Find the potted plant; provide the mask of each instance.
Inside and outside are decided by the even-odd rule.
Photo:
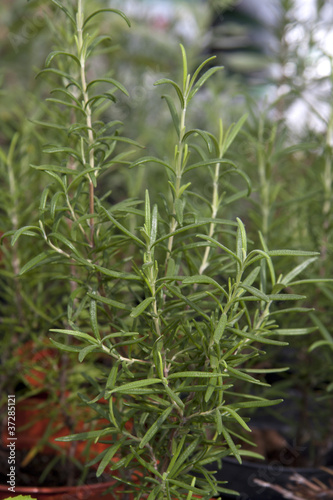
[[[265,357],[261,358],[261,366],[289,366],[290,370],[268,379],[273,383],[265,397],[283,397],[284,403],[276,407],[252,414],[252,424],[260,427],[257,431],[262,442],[264,434],[275,433],[279,435],[274,457],[268,452],[269,442],[265,449],[272,466],[265,470],[256,463],[248,464],[252,490],[242,494],[259,498],[282,497],[281,485],[285,490],[287,482],[291,484],[290,492],[284,491],[287,499],[308,494],[302,487],[289,481],[296,467],[299,475],[312,483],[311,477],[319,476],[324,484],[331,484],[330,474],[320,468],[332,466],[332,333],[330,315],[332,296],[332,273],[330,262],[332,227],[332,169],[331,156],[332,110],[331,90],[332,86],[331,56],[325,45],[326,37],[317,37],[320,30],[330,30],[331,17],[325,17],[326,7],[319,2],[307,20],[302,15],[297,19],[297,2],[283,2],[275,25],[277,50],[273,58],[280,78],[270,80],[270,92],[267,100],[251,100],[249,111],[250,117],[239,136],[236,152],[246,151],[242,165],[247,174],[252,173],[252,197],[246,205],[244,221],[253,240],[258,242],[258,229],[263,235],[268,246],[281,245],[292,248],[301,240],[304,249],[320,251],[320,256],[314,263],[311,259],[299,262],[298,274],[293,273],[300,292],[310,283],[307,293],[307,300],[300,305],[315,309],[308,315],[291,314],[279,317],[280,328],[290,328],[295,319],[300,327],[318,326],[317,332],[307,336],[295,336],[291,346],[272,349],[268,347]],[[279,271],[285,274],[290,263],[282,259],[276,264]],[[297,41],[290,33],[307,34]],[[297,120],[295,113],[302,108],[301,120]],[[314,494],[323,495],[323,487],[318,487]],[[262,482],[272,485],[270,491],[264,488]],[[261,485],[253,483],[254,477],[261,481]],[[318,64],[327,64],[325,71]],[[291,286],[289,292],[297,290]]]
[[[38,75],[51,78],[50,118],[36,124],[55,131],[44,149],[47,161],[32,167],[51,179],[40,194],[39,219],[12,232],[12,244],[24,245],[24,237],[32,238],[44,247],[23,265],[20,274],[28,276],[46,265],[55,281],[67,283],[63,304],[66,317],[63,327],[54,324],[50,341],[62,351],[77,354],[91,386],[80,399],[96,416],[97,428],[65,437],[62,441],[88,440],[101,443],[107,447],[86,465],[97,466],[97,477],[106,473],[123,488],[112,493],[117,499],[128,493],[133,499],[208,498],[230,491],[207,466],[232,454],[240,463],[243,456],[257,456],[238,445],[241,429],[248,429],[248,409],[267,407],[280,401],[265,398],[261,392],[248,391],[246,386],[264,388],[268,385],[260,377],[282,369],[252,367],[252,361],[262,359],[264,346],[286,345],[278,337],[312,332],[314,327],[280,329],[275,319],[277,312],[283,317],[300,310],[289,305],[304,297],[290,292],[298,267],[277,276],[274,263],[277,258],[315,258],[317,252],[291,249],[270,250],[263,235],[258,246],[252,245],[242,220],[227,213],[227,207],[251,188],[248,176],[227,155],[247,116],[226,128],[221,119],[208,132],[192,125],[190,111],[205,84],[220,68],[211,66],[213,58],[209,58],[190,73],[185,49],[181,45],[182,72],[178,82],[163,77],[155,83],[171,93],[162,95],[173,129],[173,146],[167,141],[163,159],[150,154],[138,157],[140,144],[122,134],[123,125],[112,117],[112,107],[119,94],[127,95],[127,89],[108,71],[98,75],[103,59],[91,64],[97,50],[108,46],[109,36],[100,32],[98,20],[108,15],[129,26],[129,20],[122,11],[102,4],[97,8],[82,0],[64,2],[52,0],[62,18],[58,46],[47,57],[46,66]],[[122,175],[130,166],[133,177],[142,166],[149,170],[143,200],[112,194],[112,174]],[[152,171],[158,171],[162,193],[158,195],[148,180],[158,175]],[[240,181],[243,185],[240,196],[236,191]]]

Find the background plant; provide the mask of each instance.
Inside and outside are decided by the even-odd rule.
[[[327,5],[316,2],[310,20],[297,21],[297,2],[282,2],[280,22],[277,26],[276,36],[280,42],[278,56],[276,60],[279,78],[271,80],[270,93],[266,102],[250,102],[250,118],[246,125],[241,146],[245,149],[247,158],[243,165],[253,183],[253,194],[249,209],[250,227],[247,223],[252,238],[257,241],[256,230],[260,229],[268,245],[295,248],[302,240],[303,247],[309,250],[320,250],[320,258],[314,262],[308,261],[299,264],[299,276],[313,283],[307,291],[306,307],[317,309],[313,314],[301,316],[280,317],[281,326],[289,327],[294,320],[301,326],[317,325],[318,332],[305,337],[294,338],[290,347],[268,351],[268,364],[285,363],[289,358],[290,369],[271,390],[270,395],[283,396],[287,402],[280,407],[280,418],[290,426],[291,422],[286,409],[298,404],[296,421],[302,420],[302,425],[295,428],[291,425],[291,437],[300,447],[310,443],[312,458],[317,464],[326,459],[325,454],[331,447],[331,394],[332,338],[329,314],[332,297],[329,258],[331,243],[331,152],[331,57],[325,41],[329,35]],[[276,265],[283,273],[289,263],[282,260]],[[318,283],[315,278],[320,275],[323,281]],[[279,415],[279,409],[274,409],[274,416]],[[301,119],[296,118],[301,111]]]

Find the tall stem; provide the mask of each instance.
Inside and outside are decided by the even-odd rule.
[[[94,137],[92,129],[92,112],[89,100],[89,96],[87,88],[86,73],[86,54],[83,48],[83,26],[84,20],[82,0],[78,0],[77,26],[78,48],[78,52],[80,63],[80,74],[84,106],[86,118],[89,148],[89,164],[91,169],[95,168],[94,148],[92,146],[94,142]],[[94,185],[89,175],[89,212],[92,216],[94,212]],[[93,247],[94,229],[94,222],[92,217],[90,220],[90,246]]]
[[[186,128],[186,115],[187,107],[185,102],[181,112],[180,123],[180,128],[179,139],[177,147],[176,163],[175,168],[176,177],[175,186],[175,190],[172,209],[174,214],[176,213],[176,200],[180,198],[180,194],[181,182],[183,170],[184,150],[184,146],[183,139],[185,134]],[[166,264],[165,268],[167,269],[167,264],[172,252],[174,236],[170,236],[168,243],[168,250],[166,260]],[[170,233],[173,233],[177,228],[178,224],[177,219],[173,216],[170,226]]]

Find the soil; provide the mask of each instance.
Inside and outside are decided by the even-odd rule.
[[[56,457],[49,455],[38,454],[26,465],[22,467],[22,463],[28,454],[27,450],[19,450],[17,449],[15,453],[15,478],[17,486],[42,486],[46,487],[73,486],[81,484],[94,484],[100,482],[111,481],[110,476],[104,474],[98,478],[96,476],[96,471],[92,469],[88,469],[79,464],[77,465],[67,457],[58,457],[58,461],[52,466],[52,462]],[[2,446],[0,448],[0,484],[6,484],[8,479],[7,475],[9,471],[8,456],[8,449]],[[41,484],[40,479],[47,467],[51,468],[45,480]]]

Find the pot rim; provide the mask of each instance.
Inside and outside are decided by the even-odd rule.
[[[272,460],[269,462],[252,462],[248,460],[242,460],[241,464],[233,457],[226,457],[222,459],[222,462],[227,462],[234,465],[239,466],[245,466],[252,469],[262,469],[271,467],[275,467],[279,466],[284,472],[290,471],[291,474],[295,473],[304,474],[319,473],[317,472],[329,474],[319,467],[292,467],[286,466],[277,460]]]
[[[112,486],[115,486],[116,482],[115,480],[112,481],[104,482],[88,484],[73,486],[56,486],[52,487],[38,486],[15,486],[15,493],[25,494],[38,493],[44,494],[47,493],[52,493],[52,492],[57,494],[62,493],[68,493],[75,492],[78,490],[86,490],[84,489],[95,490],[100,489],[102,486],[106,489]],[[8,484],[6,485],[0,484],[0,492],[7,491],[8,493]]]

